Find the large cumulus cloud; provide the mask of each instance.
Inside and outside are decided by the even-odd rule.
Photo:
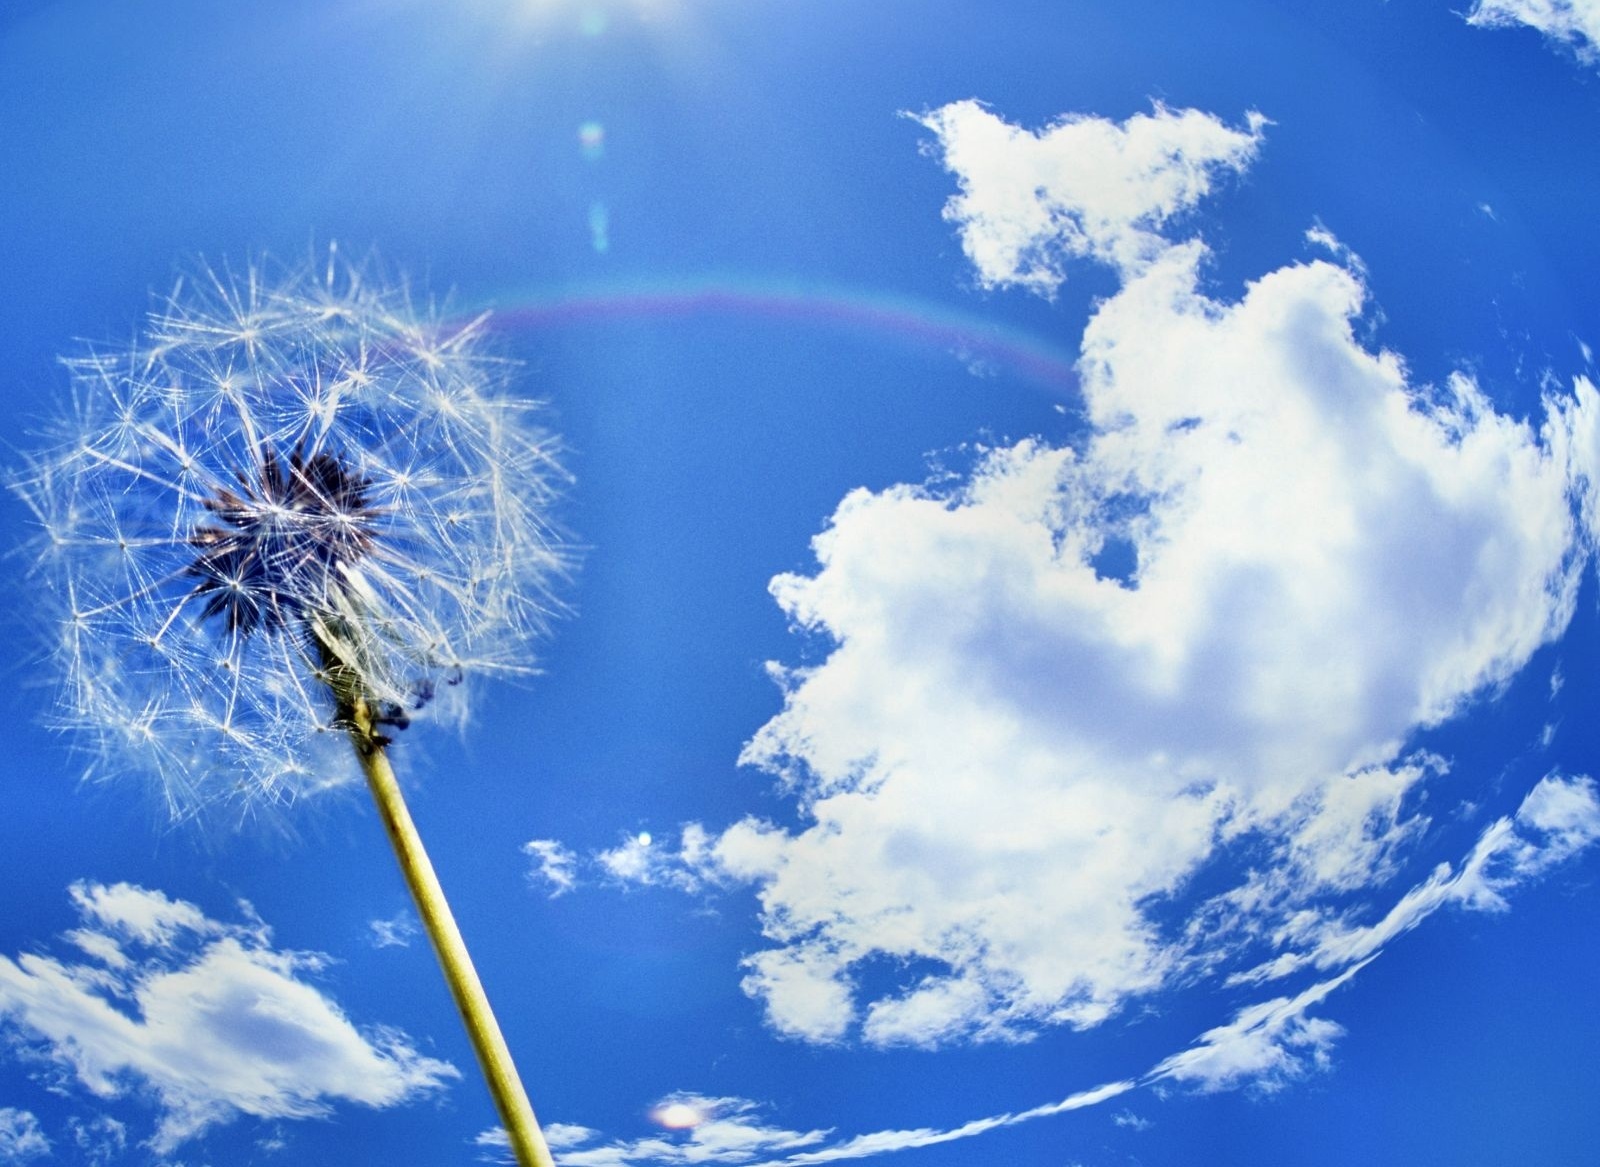
[[[1446,764],[1405,744],[1510,678],[1568,623],[1584,555],[1572,496],[1594,392],[1584,383],[1533,421],[1501,413],[1467,373],[1421,385],[1400,356],[1367,342],[1361,267],[1322,230],[1310,236],[1329,253],[1268,271],[1232,300],[1207,290],[1205,241],[1175,229],[1220,180],[1255,157],[1264,119],[1233,127],[1207,114],[1161,108],[1119,124],[1079,115],[1033,133],[967,101],[922,116],[959,188],[945,210],[984,284],[1051,295],[1077,259],[1110,264],[1122,286],[1091,313],[1079,361],[1090,430],[1076,440],[1038,438],[980,451],[964,481],[851,493],[814,542],[817,570],[775,579],[772,594],[797,625],[832,645],[819,666],[775,669],[785,706],[749,743],[742,760],[781,776],[808,816],[800,830],[749,818],[714,836],[693,828],[680,865],[758,887],[767,947],[748,957],[745,985],[780,1032],[811,1040],[930,1045],[957,1038],[1020,1038],[1048,1024],[1091,1025],[1178,977],[1291,943],[1285,921],[1319,919],[1323,901],[1383,883],[1423,823],[1408,796]],[[1171,910],[1195,874],[1245,837],[1272,856],[1262,871],[1174,923]],[[861,970],[887,960],[903,972],[894,990],[867,995]]]

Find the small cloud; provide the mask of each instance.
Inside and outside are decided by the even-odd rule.
[[[0,1164],[22,1164],[39,1157],[51,1154],[51,1147],[34,1114],[29,1111],[11,1107],[0,1107]]]
[[[1119,124],[1102,117],[1068,115],[1035,132],[1007,123],[975,99],[955,102],[914,118],[937,136],[939,157],[959,181],[961,192],[948,201],[943,215],[960,229],[963,247],[984,287],[1018,286],[1051,297],[1066,278],[1066,261],[1090,256],[1131,274],[1169,246],[1159,232],[1170,220],[1196,205],[1222,173],[1242,171],[1259,146],[1266,119],[1252,112],[1241,130],[1229,127],[1213,116],[1194,110],[1172,110],[1158,103],[1151,114],[1138,114]]]
[[[125,1124],[107,1115],[98,1115],[87,1120],[76,1117],[70,1118],[67,1123],[67,1128],[83,1159],[94,1167],[106,1167],[121,1160],[127,1145],[127,1129]]]
[[[387,919],[376,919],[369,921],[370,936],[369,941],[374,948],[399,947],[408,947],[412,939],[419,934],[419,925],[415,916],[410,910],[406,909]]]
[[[575,1149],[600,1138],[600,1132],[580,1125],[556,1122],[543,1125],[541,1130],[548,1147],[558,1153]],[[503,1127],[495,1126],[478,1133],[471,1142],[479,1149],[478,1159],[483,1162],[513,1164],[517,1161],[511,1150],[509,1136]]]
[[[245,924],[214,921],[194,905],[129,883],[108,886],[84,880],[69,889],[82,923],[66,937],[89,961],[32,953],[0,958],[0,1018],[8,1022],[8,1042],[21,1055],[55,1064],[65,1087],[74,1084],[98,1098],[152,1098],[159,1108],[155,1130],[146,1145],[162,1156],[208,1129],[244,1114],[271,1120],[325,1116],[338,1101],[385,1109],[435,1092],[458,1073],[451,1065],[419,1054],[401,1031],[380,1027],[360,1029],[305,975],[325,969],[328,957],[274,948],[270,931],[244,904]],[[122,1123],[106,1118],[73,1126],[74,1138],[90,1161],[102,1161],[127,1141]]]
[[[1485,28],[1503,28],[1521,25],[1536,29],[1552,42],[1573,52],[1579,61],[1585,64],[1600,64],[1600,4],[1593,0],[1477,0],[1466,17],[1468,23]]]
[[[221,934],[223,928],[208,919],[193,904],[172,900],[159,891],[153,891],[123,882],[108,886],[80,880],[69,887],[69,894],[80,914],[87,923],[99,925],[111,934],[103,938],[113,944],[112,936],[150,946],[162,947],[170,945],[179,934],[186,932],[201,936]]]
[[[1389,942],[1414,929],[1440,909],[1453,906],[1492,911],[1504,910],[1509,892],[1540,877],[1600,840],[1600,795],[1592,778],[1548,775],[1529,792],[1515,816],[1498,819],[1483,830],[1470,852],[1454,867],[1444,862],[1397,900],[1381,917],[1371,924],[1354,924],[1346,913],[1324,916],[1312,913],[1279,933],[1282,940],[1295,946],[1256,968],[1229,976],[1227,984],[1258,983],[1285,977],[1311,966],[1324,971],[1360,967],[1380,953]]]
[[[1280,998],[1242,1009],[1229,1023],[1206,1032],[1194,1047],[1164,1060],[1151,1072],[1150,1081],[1170,1080],[1192,1085],[1205,1094],[1246,1085],[1270,1093],[1312,1069],[1327,1069],[1331,1047],[1344,1031],[1337,1023],[1308,1016],[1308,1010],[1356,974],[1365,962],[1314,986],[1292,998]]]
[[[622,883],[648,884],[658,882],[658,873],[666,861],[648,831],[627,837],[618,847],[598,853],[596,858],[610,876]]]
[[[600,1133],[594,1129],[576,1124],[562,1123],[550,1123],[543,1129],[547,1143],[554,1151],[567,1150],[579,1147],[600,1137]]]
[[[476,1135],[471,1143],[479,1149],[479,1161],[494,1163],[512,1163],[515,1159],[511,1156],[509,1135],[503,1127],[497,1126],[485,1130]]]
[[[1116,1126],[1141,1132],[1151,1129],[1154,1124],[1151,1120],[1139,1116],[1128,1110],[1124,1110],[1114,1115],[1113,1120]]]
[[[798,1132],[769,1124],[759,1117],[765,1108],[747,1099],[678,1092],[659,1100],[649,1111],[653,1121],[667,1132],[601,1142],[601,1133],[582,1126],[553,1124],[544,1132],[552,1149],[564,1152],[560,1161],[579,1167],[670,1167],[702,1163],[759,1164],[778,1156],[791,1163],[818,1161],[793,1153],[822,1142],[829,1132],[822,1130]],[[685,1121],[665,1121],[663,1114]],[[490,1132],[478,1136],[481,1144]]]
[[[1304,233],[1307,242],[1324,250],[1348,270],[1363,279],[1367,277],[1367,269],[1364,260],[1319,220]]]
[[[624,885],[667,886],[691,893],[699,890],[714,873],[715,864],[709,852],[709,836],[700,824],[690,824],[683,829],[676,849],[658,840],[647,830],[626,837],[617,847],[597,853],[594,858],[610,879]]]
[[[1524,800],[1516,815],[1519,838],[1513,853],[1512,863],[1516,881],[1537,877],[1581,852],[1600,840],[1600,794],[1595,781],[1588,777],[1566,778],[1552,774],[1541,780]]]
[[[555,839],[534,839],[524,844],[522,849],[535,863],[529,874],[530,881],[536,884],[542,883],[550,888],[549,898],[556,898],[573,890],[577,885],[577,855]]]
[[[758,1117],[767,1108],[748,1099],[677,1092],[659,1100],[649,1112],[654,1121],[680,1134],[602,1141],[601,1133],[579,1126],[585,1146],[575,1153],[570,1148],[561,1161],[573,1167],[668,1167],[679,1164],[720,1163],[766,1167],[796,1167],[869,1158],[898,1151],[939,1145],[972,1138],[990,1131],[1103,1104],[1136,1088],[1136,1082],[1125,1080],[1074,1093],[1061,1100],[1026,1110],[971,1120],[950,1128],[887,1129],[827,1142],[832,1132],[824,1129],[801,1132],[767,1124]],[[666,1116],[685,1121],[667,1121]]]

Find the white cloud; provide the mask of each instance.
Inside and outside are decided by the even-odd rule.
[[[1206,1032],[1194,1047],[1164,1060],[1149,1075],[1150,1081],[1173,1080],[1210,1092],[1247,1084],[1267,1092],[1279,1088],[1313,1068],[1326,1068],[1331,1045],[1344,1033],[1334,1022],[1308,1016],[1308,1010],[1353,976],[1365,965],[1359,964],[1328,980],[1314,985],[1292,998],[1280,998],[1244,1008],[1227,1024]]]
[[[51,1148],[35,1116],[29,1111],[11,1107],[0,1107],[0,1164],[22,1164],[42,1156],[50,1154]]]
[[[977,1119],[952,1127],[917,1127],[907,1130],[882,1130],[829,1142],[830,1130],[789,1130],[761,1121],[763,1106],[743,1098],[714,1098],[687,1092],[671,1093],[650,1108],[656,1116],[695,1114],[699,1121],[662,1123],[680,1129],[641,1138],[605,1138],[598,1130],[552,1123],[545,1131],[551,1147],[559,1152],[563,1167],[633,1167],[644,1164],[737,1164],[741,1167],[791,1167],[847,1161],[958,1141],[995,1130],[1099,1105],[1134,1089],[1136,1081],[1110,1082],[1031,1109]],[[478,1145],[494,1148],[504,1145],[504,1133],[488,1130],[477,1137]]]
[[[751,1164],[823,1141],[829,1132],[821,1130],[799,1132],[768,1125],[759,1116],[762,1107],[746,1099],[677,1093],[660,1100],[653,1109],[658,1114],[670,1107],[696,1116],[697,1120],[679,1129],[635,1139],[601,1141],[600,1132],[576,1125],[554,1124],[545,1132],[553,1150],[559,1150],[562,1167],[632,1167],[636,1165]],[[491,1132],[478,1136],[481,1144]]]
[[[650,884],[656,882],[659,870],[659,850],[648,832],[628,836],[618,847],[598,853],[596,857],[602,868],[615,879],[627,883]]]
[[[522,851],[533,860],[534,866],[528,875],[531,881],[547,885],[552,899],[573,890],[577,882],[576,870],[577,858],[574,852],[555,840],[535,839],[524,844]]]
[[[1539,878],[1600,839],[1600,798],[1595,781],[1588,777],[1567,778],[1549,774],[1531,790],[1512,819],[1498,821],[1489,828],[1455,880],[1454,898],[1469,906],[1492,910],[1504,910],[1506,893],[1521,884]]]
[[[1474,25],[1491,28],[1524,25],[1531,27],[1574,50],[1581,61],[1592,64],[1600,61],[1600,0],[1476,0],[1466,19]]]
[[[1574,377],[1572,397],[1552,401],[1562,423],[1555,432],[1566,443],[1572,487],[1580,501],[1584,524],[1591,546],[1600,545],[1600,392],[1587,376]],[[1552,696],[1559,691],[1558,672],[1552,679]]]
[[[1482,910],[1504,910],[1508,892],[1545,874],[1600,839],[1600,801],[1594,779],[1548,775],[1533,787],[1514,817],[1497,819],[1484,829],[1470,853],[1456,868],[1442,862],[1420,883],[1411,888],[1380,917],[1367,925],[1352,922],[1349,911],[1333,913],[1300,912],[1291,927],[1280,929],[1277,939],[1286,949],[1268,962],[1228,978],[1232,984],[1279,979],[1309,966],[1325,971],[1367,962],[1396,937],[1412,930],[1439,909],[1453,905]],[[1271,878],[1248,885],[1244,896],[1229,896],[1248,913],[1260,898],[1284,894]]]
[[[1061,1100],[1022,1111],[976,1119],[952,1128],[926,1128],[887,1130],[852,1137],[828,1147],[787,1157],[771,1167],[799,1167],[803,1165],[858,1159],[885,1153],[948,1143],[978,1136],[990,1131],[1099,1105],[1134,1089],[1137,1083],[1130,1080],[1109,1083],[1072,1094]]]
[[[1531,422],[1501,414],[1467,374],[1419,385],[1399,355],[1364,344],[1365,272],[1358,257],[1320,224],[1306,235],[1332,257],[1271,270],[1230,301],[1204,291],[1205,242],[1163,237],[1172,219],[1258,149],[1263,119],[1236,131],[1191,110],[1117,124],[1080,116],[1031,134],[966,101],[924,116],[962,190],[947,209],[982,283],[1052,293],[1074,257],[1113,264],[1123,283],[1089,318],[1080,363],[1089,433],[1071,447],[1040,438],[978,451],[966,477],[849,494],[814,543],[818,569],[773,580],[772,593],[793,622],[829,647],[820,665],[773,669],[785,707],[749,741],[741,760],[767,769],[798,802],[800,828],[748,818],[717,834],[692,823],[677,848],[637,835],[598,858],[612,880],[681,886],[754,885],[768,947],[747,957],[744,984],[779,1033],[811,1041],[930,1046],[958,1039],[1025,1039],[1048,1025],[1094,1026],[1140,995],[1214,976],[1229,986],[1310,976],[1316,980],[1246,1008],[1147,1072],[1051,1104],[941,1128],[877,1131],[794,1150],[769,1162],[794,1167],[947,1142],[1113,1099],[1141,1086],[1274,1089],[1327,1063],[1342,1028],[1318,1014],[1326,999],[1394,941],[1443,907],[1501,910],[1509,892],[1600,841],[1600,798],[1591,778],[1548,775],[1512,816],[1492,822],[1458,865],[1443,864],[1397,897],[1388,891],[1431,824],[1419,810],[1451,765],[1406,743],[1497,691],[1566,627],[1600,524],[1600,393],[1583,377]],[[604,1166],[660,1149],[647,1141],[582,1144]],[[1231,870],[1237,885],[1202,900],[1191,886]],[[1134,569],[1102,570],[1108,548]]]
[[[756,885],[768,947],[748,957],[744,985],[780,1033],[809,1040],[928,1046],[959,1039],[1023,1039],[1045,1025],[1097,1025],[1133,998],[1272,945],[1285,971],[1297,966],[1326,902],[1382,884],[1426,827],[1415,794],[1446,768],[1439,758],[1403,755],[1404,742],[1502,684],[1567,625],[1582,564],[1571,496],[1599,476],[1600,398],[1583,386],[1534,424],[1500,413],[1466,374],[1417,385],[1400,357],[1356,338],[1365,295],[1358,262],[1323,228],[1310,235],[1338,257],[1273,269],[1229,301],[1203,291],[1204,242],[1163,240],[1158,229],[1256,151],[1262,120],[1233,131],[1203,113],[1164,111],[1119,125],[1081,116],[1031,134],[966,101],[926,115],[963,190],[950,209],[983,281],[1049,291],[1064,259],[1084,254],[1119,266],[1123,287],[1094,310],[1083,335],[1081,369],[1090,434],[1072,448],[1037,439],[979,452],[964,482],[852,492],[814,543],[818,570],[776,578],[771,590],[791,620],[833,645],[819,666],[775,670],[786,704],[749,742],[742,759],[777,774],[809,820],[797,831],[750,818],[714,835],[694,826],[681,853],[637,838],[600,858],[612,877],[642,882],[726,881]],[[1172,924],[1193,874],[1254,846],[1270,874]],[[857,974],[869,960],[905,970],[893,991],[868,996]],[[1112,544],[1137,562],[1126,579],[1096,569]]]
[[[1105,1084],[1029,1110],[980,1118],[949,1128],[888,1129],[829,1142],[830,1130],[795,1131],[765,1123],[759,1116],[765,1107],[746,1099],[677,1092],[658,1101],[650,1110],[655,1116],[694,1114],[698,1121],[662,1123],[679,1129],[635,1139],[608,1139],[593,1128],[553,1124],[545,1130],[552,1149],[559,1151],[562,1167],[632,1167],[636,1165],[733,1164],[742,1167],[794,1167],[867,1158],[886,1153],[954,1142],[1002,1128],[1098,1105],[1133,1090],[1138,1084],[1130,1080]],[[505,1142],[503,1132],[493,1130],[481,1133],[475,1141],[497,1155]]]
[[[458,1073],[450,1065],[418,1054],[402,1032],[380,1028],[357,1029],[332,999],[304,977],[325,967],[325,957],[272,948],[270,930],[250,913],[247,925],[213,921],[193,905],[129,884],[106,885],[84,882],[70,888],[84,925],[68,937],[92,958],[82,963],[31,953],[0,959],[0,1016],[11,1022],[15,1045],[50,1060],[96,1098],[121,1098],[137,1085],[159,1100],[160,1116],[149,1146],[162,1155],[211,1126],[244,1114],[262,1118],[304,1118],[327,1114],[338,1100],[379,1108],[396,1105],[435,1091]]]
[[[697,891],[714,874],[704,861],[710,838],[704,828],[698,824],[688,824],[673,846],[645,831],[629,833],[615,846],[582,856],[557,840],[537,839],[525,843],[522,849],[532,862],[527,876],[533,885],[546,887],[552,900],[581,886],[587,876],[597,875],[601,882],[617,885],[666,886],[689,892]]]
[[[632,834],[616,847],[596,854],[594,858],[609,879],[619,883],[646,886],[671,886],[687,892],[698,891],[705,877],[710,871],[705,860],[710,837],[701,825],[691,824],[683,828],[676,849],[665,845],[647,832]]]
[[[419,926],[414,914],[408,910],[402,910],[392,917],[385,919],[376,919],[369,921],[370,942],[374,948],[399,947],[408,947],[411,941],[419,932]]]
[[[1132,272],[1167,246],[1159,230],[1207,194],[1218,175],[1243,169],[1255,154],[1266,119],[1250,113],[1244,129],[1231,129],[1213,116],[1193,110],[1173,111],[1157,103],[1153,114],[1138,114],[1119,125],[1104,119],[1069,115],[1036,133],[1007,123],[978,101],[970,100],[950,104],[916,118],[937,135],[944,164],[957,175],[962,189],[945,207],[945,217],[960,227],[963,247],[984,286],[1020,285],[1049,296],[1066,279],[1065,263],[1088,256]]]
[[[505,1128],[497,1126],[480,1132],[473,1140],[473,1145],[480,1149],[478,1157],[480,1161],[496,1163],[509,1163],[515,1161],[510,1148],[509,1136]]]
[[[540,1126],[547,1145],[554,1154],[601,1139],[601,1132],[581,1125],[564,1123],[551,1123]],[[510,1147],[509,1136],[503,1127],[496,1126],[478,1133],[472,1144],[480,1149],[479,1161],[498,1163],[516,1163],[515,1156]]]
[[[187,932],[203,936],[222,935],[227,929],[206,918],[198,908],[184,901],[174,901],[158,890],[150,890],[125,883],[110,885],[79,881],[70,886],[69,894],[85,922],[108,930],[110,934],[98,934],[99,941],[118,947],[123,940],[133,941],[145,946],[169,947],[180,933]],[[92,937],[98,935],[87,930],[73,937]]]
[[[68,1119],[68,1129],[84,1161],[97,1167],[106,1167],[121,1160],[127,1145],[127,1129],[125,1124],[108,1115],[102,1114],[86,1119],[75,1116]]]
[[[1302,946],[1251,972],[1230,978],[1230,985],[1273,979],[1314,967],[1323,977],[1295,994],[1276,997],[1239,1009],[1230,1021],[1205,1032],[1189,1048],[1165,1058],[1138,1077],[1106,1083],[1040,1106],[978,1118],[947,1128],[888,1129],[826,1141],[833,1132],[820,1130],[798,1136],[779,1127],[752,1127],[748,1117],[759,1107],[743,1099],[711,1099],[689,1093],[672,1094],[655,1105],[656,1115],[676,1110],[731,1118],[734,1136],[719,1140],[654,1138],[612,1141],[589,1127],[551,1125],[547,1133],[570,1167],[625,1167],[637,1163],[723,1162],[764,1167],[791,1167],[868,1158],[891,1152],[964,1140],[996,1130],[1103,1104],[1143,1087],[1161,1094],[1171,1084],[1206,1093],[1241,1088],[1270,1093],[1331,1064],[1332,1047],[1345,1033],[1339,1024],[1311,1013],[1382,953],[1388,943],[1419,925],[1441,907],[1501,911],[1507,893],[1541,876],[1600,838],[1600,787],[1591,779],[1549,775],[1536,784],[1515,815],[1489,824],[1457,869],[1444,864],[1406,893],[1372,925],[1355,925],[1340,917],[1315,915],[1281,931],[1280,941]],[[1116,1125],[1144,1131],[1153,1123],[1126,1110],[1112,1116]],[[503,1147],[503,1131],[480,1134],[479,1145]],[[801,1148],[771,1159],[787,1145]],[[713,1144],[724,1157],[711,1155]]]

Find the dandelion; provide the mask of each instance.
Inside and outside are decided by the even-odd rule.
[[[176,287],[131,346],[71,358],[72,407],[50,447],[29,460],[13,484],[38,519],[41,599],[59,606],[51,648],[64,683],[56,721],[81,735],[99,780],[135,773],[151,778],[172,818],[283,805],[365,775],[521,1162],[549,1164],[549,1154],[394,778],[387,747],[415,717],[460,721],[472,677],[529,669],[529,645],[555,607],[549,586],[565,562],[545,516],[562,475],[551,438],[534,423],[535,406],[506,393],[507,364],[483,352],[484,319],[450,324],[415,309],[404,291],[383,287],[330,250],[327,265],[270,278],[253,266],[239,279],[212,270]]]

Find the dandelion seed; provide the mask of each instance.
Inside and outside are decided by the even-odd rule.
[[[334,259],[322,274],[293,270],[274,282],[254,266],[240,281],[210,270],[185,283],[152,314],[142,340],[128,349],[70,358],[74,406],[55,447],[33,457],[13,484],[40,520],[39,569],[59,607],[53,649],[65,681],[57,721],[84,736],[100,779],[136,772],[153,779],[172,816],[182,819],[223,804],[246,814],[356,778],[347,750],[328,744],[342,714],[329,669],[353,669],[380,722],[395,728],[419,716],[458,721],[466,712],[466,677],[529,668],[529,645],[555,607],[549,585],[564,563],[544,516],[562,477],[551,438],[533,424],[534,406],[506,393],[507,364],[482,352],[482,322],[446,323],[416,311],[406,298]],[[126,741],[135,728],[154,747],[130,754]]]
[[[529,669],[528,644],[552,610],[549,586],[564,560],[544,517],[561,474],[550,438],[532,423],[533,406],[505,393],[506,365],[482,353],[482,319],[459,325],[417,313],[404,293],[378,287],[331,252],[323,276],[291,271],[273,283],[252,266],[240,282],[212,270],[172,293],[133,347],[70,359],[74,407],[52,447],[33,457],[12,484],[39,520],[38,571],[57,610],[51,648],[64,677],[57,721],[90,742],[93,775],[148,774],[175,820],[217,807],[285,804],[353,777],[352,757],[372,793],[520,1164],[549,1167],[551,1157],[387,759],[392,736],[419,715],[461,717],[467,678],[481,672]]]

